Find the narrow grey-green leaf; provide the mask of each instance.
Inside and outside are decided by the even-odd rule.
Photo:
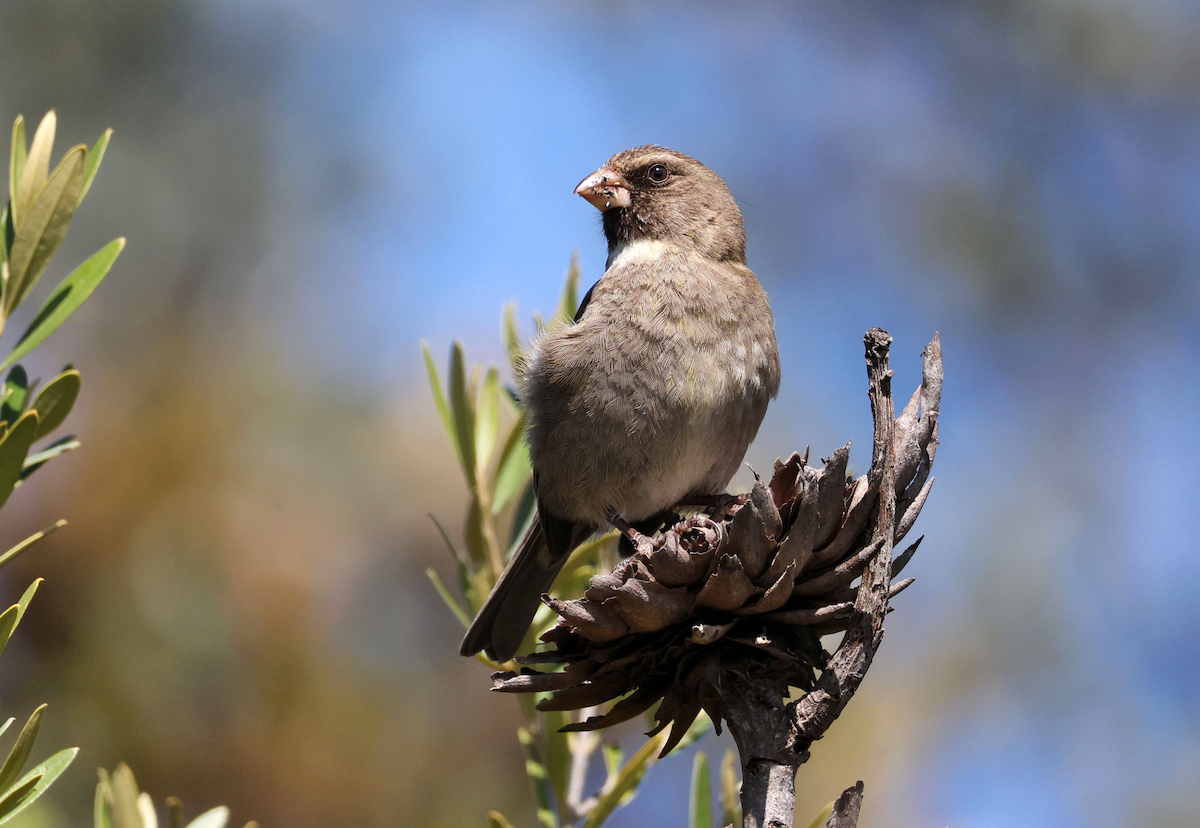
[[[2,724],[0,724],[0,736],[2,736],[15,721],[15,717],[10,717]]]
[[[113,808],[113,828],[143,828],[141,817],[137,803],[139,793],[134,775],[127,765],[120,763],[112,774]]]
[[[139,794],[137,802],[142,828],[158,828],[157,812],[154,805],[153,801],[147,792],[143,792]]]
[[[517,419],[512,426],[501,450],[493,482],[493,495],[492,510],[494,514],[499,514],[532,475],[527,445],[524,438],[525,421],[523,416]]]
[[[689,828],[712,828],[712,815],[711,784],[708,764],[706,754],[702,751],[697,753],[694,760],[690,794],[689,817]]]
[[[623,750],[618,742],[604,742],[601,749],[606,771],[606,779],[612,779],[619,771],[622,765],[623,757]]]
[[[450,408],[453,416],[455,432],[461,451],[461,461],[470,487],[474,492],[476,485],[475,424],[475,414],[467,384],[462,344],[455,340],[452,348],[449,380]]]
[[[46,529],[36,533],[30,536],[0,555],[0,567],[2,567],[24,551],[33,544],[40,540],[52,532],[66,525],[67,521],[61,519],[54,524]]]
[[[23,173],[27,160],[27,145],[24,120],[22,115],[18,115],[14,123],[10,151],[9,184],[9,210],[13,211],[18,200],[19,188],[19,181]],[[12,217],[15,222],[15,216]]]
[[[188,824],[185,828],[224,828],[229,818],[229,809],[223,806],[219,806],[208,811],[202,814]]]
[[[823,808],[818,812],[808,824],[805,828],[821,828],[825,826],[832,813],[835,806],[835,802],[831,801]]]
[[[87,299],[108,273],[125,244],[125,238],[119,238],[108,244],[78,267],[57,287],[18,342],[14,350],[0,365],[1,371],[25,356],[62,325],[65,320]]]
[[[37,395],[30,408],[37,411],[39,418],[36,440],[46,436],[60,426],[72,409],[81,388],[81,376],[79,371],[73,369],[65,371],[52,379]]]
[[[3,262],[3,278],[0,282],[0,300],[4,296],[7,290],[8,276],[8,261],[15,238],[15,232],[14,219],[11,210],[11,204],[6,209],[4,215],[4,221],[2,230],[3,234],[4,264]]]
[[[99,779],[95,791],[93,815],[94,819],[94,828],[112,828],[113,794],[109,776],[104,768],[98,769]]]
[[[18,229],[24,224],[29,213],[31,204],[47,181],[56,127],[56,113],[51,109],[44,117],[35,131],[21,175],[18,191],[16,218]]]
[[[514,378],[519,378],[523,372],[525,364],[523,348],[520,341],[520,334],[516,320],[516,303],[510,302],[505,305],[502,315],[501,333],[507,356]]]
[[[454,598],[436,571],[431,567],[426,569],[427,576],[446,605],[466,629],[470,627],[470,617]]]
[[[24,411],[28,389],[28,381],[26,372],[22,366],[14,365],[6,378],[0,391],[0,420],[8,422],[15,422]]]
[[[554,828],[557,824],[557,818],[551,808],[552,795],[547,782],[545,770],[539,754],[537,742],[529,728],[521,727],[518,730],[518,739],[526,751],[526,771],[534,788],[537,808],[536,814],[539,821],[547,828]]]
[[[0,824],[6,822],[42,795],[49,786],[64,772],[74,759],[78,752],[79,748],[68,748],[56,753],[32,769],[18,782],[18,787],[34,781],[32,791],[24,795],[14,809],[0,817]]]
[[[558,319],[554,320],[554,324],[570,323],[574,320],[578,307],[578,288],[580,273],[578,262],[578,251],[572,253],[571,259],[564,282],[564,287],[558,310]]]
[[[477,395],[476,438],[476,455],[478,466],[477,472],[482,477],[490,460],[499,432],[500,389],[498,373],[494,368],[488,368]]]
[[[15,786],[0,797],[0,823],[2,823],[9,814],[14,814],[22,805],[25,799],[31,795],[37,784],[41,779],[41,775],[36,775]]]
[[[16,228],[16,235],[10,255],[9,268],[9,280],[6,288],[5,313],[11,313],[35,285],[61,244],[75,210],[83,181],[83,169],[86,157],[86,148],[81,145],[73,148],[66,154],[54,173],[41,189]]]
[[[34,745],[40,726],[41,718],[47,705],[42,703],[33,713],[22,730],[3,764],[0,768],[0,791],[7,791],[19,777],[26,763]]]
[[[20,609],[18,605],[13,605],[0,614],[0,655],[2,655],[13,632],[20,615]]]
[[[740,826],[742,822],[740,799],[740,786],[737,774],[737,760],[734,750],[728,749],[724,756],[721,768],[720,797],[722,808],[722,824]]]
[[[547,711],[542,714],[542,728],[545,745],[545,765],[549,780],[557,802],[562,803],[566,801],[568,780],[572,756],[568,741],[568,734],[561,732],[561,728],[568,724],[566,713],[559,711]],[[597,738],[593,735],[585,734],[585,738]]]
[[[77,202],[81,204],[91,185],[105,152],[113,131],[110,127],[100,137],[88,152],[84,173],[84,183]]]
[[[36,433],[38,419],[36,412],[28,412],[19,419],[0,440],[0,507],[5,503],[20,479],[26,457]]]
[[[51,459],[81,446],[80,441],[76,439],[74,435],[68,435],[52,443],[42,450],[29,455],[26,459],[20,477],[22,481],[26,479]]]
[[[583,828],[598,828],[612,813],[618,807],[626,802],[633,795],[649,767],[654,764],[669,735],[669,729],[665,729],[649,739],[611,779],[612,785],[606,784],[592,810],[588,816]]]
[[[440,377],[427,343],[423,341],[421,347],[434,401],[445,432],[460,462],[464,464],[463,453],[459,444],[452,414],[442,387]]]
[[[14,630],[22,619],[30,603],[38,588],[44,579],[40,578],[36,578],[26,590],[17,603],[18,613],[14,626]]]
[[[514,828],[513,824],[499,812],[495,810],[488,812],[489,828]]]

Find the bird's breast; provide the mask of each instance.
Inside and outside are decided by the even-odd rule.
[[[602,523],[606,512],[613,509],[633,521],[672,506],[691,491],[722,488],[735,471],[759,425],[778,380],[778,362],[769,308],[753,274],[721,273],[663,249],[630,247],[620,252],[594,291],[586,313],[578,323],[549,333],[536,344],[524,380],[531,458],[539,479],[539,497],[556,515]]]

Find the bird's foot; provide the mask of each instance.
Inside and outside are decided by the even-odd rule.
[[[734,495],[726,492],[718,494],[689,494],[676,508],[696,507],[705,509],[713,521],[719,523],[746,503],[750,497],[748,493]]]
[[[621,532],[623,541],[627,542],[634,552],[649,555],[653,550],[653,543],[651,539],[637,530],[619,515],[613,514],[609,516],[610,523]]]

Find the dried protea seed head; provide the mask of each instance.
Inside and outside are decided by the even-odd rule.
[[[655,540],[651,548],[621,561],[611,573],[595,576],[582,598],[571,601],[548,599],[560,622],[541,638],[553,648],[526,659],[526,663],[563,663],[565,671],[552,673],[496,673],[494,689],[511,692],[552,691],[553,695],[539,704],[540,709],[578,709],[625,696],[604,715],[570,726],[578,730],[602,727],[632,718],[659,702],[655,731],[674,723],[664,754],[676,744],[703,708],[720,729],[724,697],[748,679],[810,690],[828,658],[819,636],[844,630],[854,616],[857,593],[854,583],[890,533],[895,544],[910,530],[933,482],[929,474],[935,451],[941,379],[940,353],[936,339],[927,350],[923,382],[896,421],[892,446],[897,492],[895,525],[882,529],[874,524],[884,452],[878,442],[870,471],[856,479],[848,479],[849,445],[836,450],[818,468],[798,453],[776,463],[769,485],[757,479],[751,492],[712,515],[685,519]],[[916,550],[919,541],[893,560],[892,575],[897,575]],[[890,596],[904,589],[912,580],[891,584]]]

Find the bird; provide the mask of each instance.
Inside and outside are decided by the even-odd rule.
[[[720,176],[693,157],[653,144],[618,152],[574,189],[600,211],[608,252],[604,273],[586,294],[572,323],[547,331],[534,341],[518,382],[518,395],[524,408],[538,514],[461,642],[460,652],[468,657],[482,651],[498,662],[510,660],[521,646],[542,598],[574,549],[595,534],[616,525],[633,543],[642,543],[679,504],[724,495],[779,388],[781,372],[773,318],[766,292],[746,263],[744,222],[736,201]]]

